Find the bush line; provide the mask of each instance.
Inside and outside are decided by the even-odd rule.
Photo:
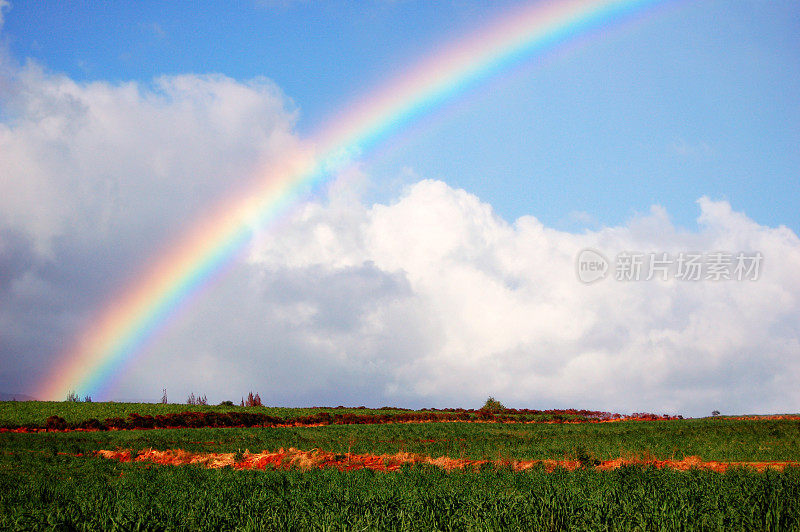
[[[579,423],[635,419],[640,420],[656,420],[681,418],[664,415],[659,417],[653,414],[634,414],[630,416],[600,412],[580,410],[539,411],[533,410],[508,410],[503,413],[494,413],[480,410],[449,409],[402,412],[394,414],[363,414],[322,412],[293,418],[281,418],[263,413],[247,412],[192,412],[172,413],[152,416],[130,413],[127,418],[111,417],[102,421],[93,418],[77,422],[68,422],[58,415],[50,416],[43,425],[33,424],[2,426],[7,430],[37,431],[46,430],[60,431],[77,430],[121,430],[144,429],[260,427],[325,425],[378,424],[392,423],[477,421],[503,423],[534,422],[550,422],[554,423],[575,422]]]

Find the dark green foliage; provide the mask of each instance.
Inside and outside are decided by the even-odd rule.
[[[576,460],[580,463],[583,468],[593,467],[599,465],[600,465],[601,461],[595,457],[593,453],[588,451],[582,444],[576,448],[575,456]]]
[[[69,428],[69,424],[62,418],[58,416],[54,415],[47,418],[45,422],[45,428],[53,430],[63,430]]]

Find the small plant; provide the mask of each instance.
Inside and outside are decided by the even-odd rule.
[[[506,407],[500,402],[490,395],[480,410],[485,412],[496,413],[502,412],[506,410]]]
[[[66,399],[67,402],[80,402],[80,398],[76,392],[74,391],[69,391],[69,392]]]
[[[596,457],[583,446],[578,446],[575,452],[576,459],[581,465],[583,469],[596,466],[602,463]]]

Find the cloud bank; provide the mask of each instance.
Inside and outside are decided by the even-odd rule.
[[[221,282],[202,295],[141,357],[123,369],[106,399],[158,400],[165,386],[174,402],[191,392],[206,394],[212,401],[235,400],[252,388],[269,403],[290,405],[345,404],[424,406],[479,406],[488,394],[512,406],[538,408],[566,407],[704,415],[717,408],[725,413],[796,411],[800,363],[800,241],[790,229],[761,226],[723,201],[700,198],[697,229],[676,229],[659,206],[623,225],[576,234],[549,229],[531,215],[508,223],[476,196],[440,181],[420,179],[388,204],[367,204],[350,188],[332,187],[329,197],[305,203],[255,239],[246,260],[238,262]],[[121,287],[222,197],[240,192],[271,161],[297,144],[293,104],[267,79],[240,82],[223,76],[171,75],[147,84],[79,83],[33,65],[6,68],[0,92],[0,325],[0,391],[27,392],[46,374],[50,364]],[[765,258],[757,281],[617,281],[611,278],[587,286],[576,278],[575,257],[587,246],[612,257],[621,252],[759,251]]]

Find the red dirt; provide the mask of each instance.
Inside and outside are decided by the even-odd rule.
[[[457,470],[476,470],[486,463],[494,467],[507,467],[516,472],[543,465],[547,471],[563,468],[569,470],[579,469],[582,465],[578,460],[539,460],[523,461],[503,459],[499,460],[479,460],[457,459],[444,456],[439,458],[403,452],[381,455],[346,453],[339,454],[317,449],[303,451],[295,448],[281,449],[277,451],[256,453],[244,452],[238,461],[234,453],[193,453],[179,449],[162,451],[150,449],[140,452],[133,457],[131,450],[103,450],[94,452],[97,456],[128,462],[133,461],[172,465],[198,464],[210,468],[232,467],[236,469],[264,469],[268,467],[285,470],[292,469],[308,470],[314,468],[334,467],[342,471],[349,471],[368,468],[377,471],[397,471],[404,465],[421,464],[433,465],[448,471]],[[800,467],[800,462],[790,461],[755,462],[730,462],[704,461],[694,455],[680,460],[628,459],[619,458],[601,462],[595,469],[606,471],[629,465],[652,466],[658,468],[669,468],[682,471],[693,469],[705,469],[723,473],[733,467],[750,467],[760,471],[768,469],[783,470],[786,466]]]

